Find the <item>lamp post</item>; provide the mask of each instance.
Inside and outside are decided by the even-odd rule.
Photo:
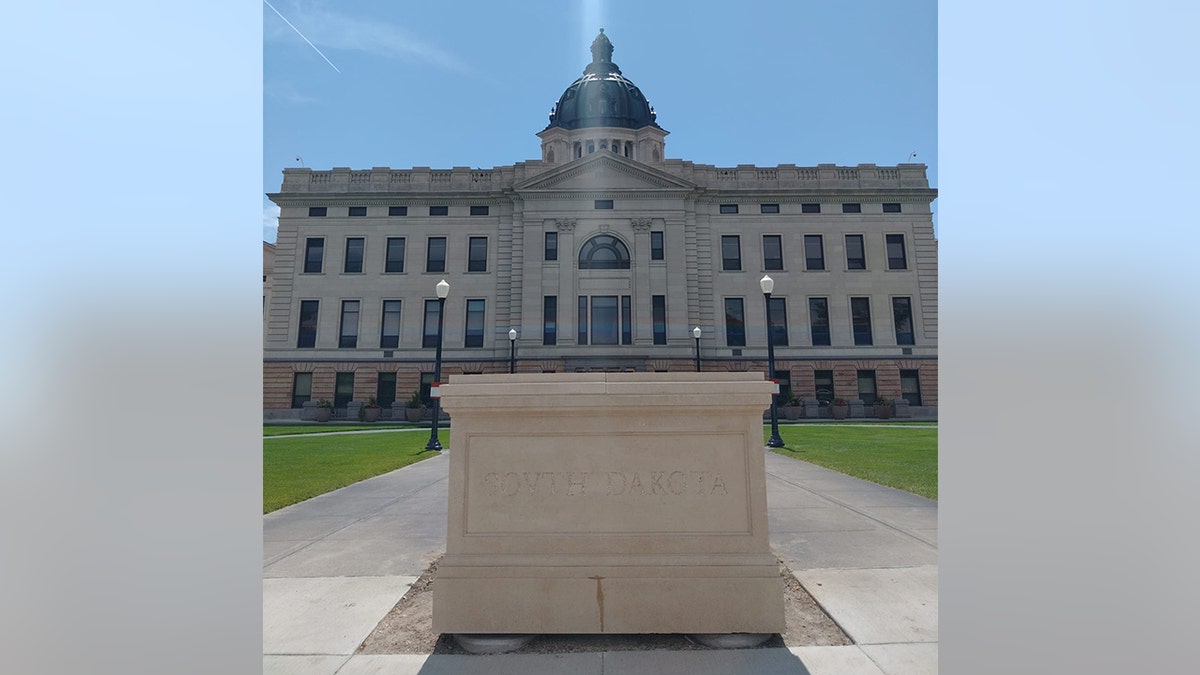
[[[700,353],[700,340],[702,332],[699,326],[693,328],[692,334],[696,343],[695,362],[695,372],[701,372]]]
[[[515,373],[515,342],[517,338],[517,332],[514,328],[509,330],[508,335],[510,342],[510,374]]]
[[[449,292],[449,284],[443,279],[435,286],[438,299],[438,322],[434,377],[433,382],[435,386],[440,385],[440,376],[444,318],[444,304]],[[439,408],[440,396],[433,398],[431,434],[425,449],[439,451],[443,449],[438,436]]]
[[[768,367],[769,377],[774,383],[775,379],[775,369],[773,345],[773,329],[771,317],[771,293],[775,283],[767,274],[760,281],[760,287],[764,296],[766,308],[767,339],[768,349]],[[767,443],[768,447],[777,448],[785,446],[778,433],[777,394],[772,394],[771,405],[771,435]]]

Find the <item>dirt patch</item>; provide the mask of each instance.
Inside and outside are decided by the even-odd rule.
[[[440,558],[426,570],[358,648],[357,653],[378,654],[465,654],[449,636],[432,633],[432,587]],[[781,560],[780,573],[784,581],[785,632],[772,637],[762,647],[784,647],[852,644],[851,640],[819,606]],[[662,634],[638,635],[616,634],[553,635],[545,634],[537,637],[515,653],[563,653],[604,651],[679,650],[703,650],[708,648],[694,643],[681,634]]]

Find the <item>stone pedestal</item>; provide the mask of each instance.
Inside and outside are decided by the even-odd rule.
[[[455,418],[451,435],[447,550],[433,588],[433,629],[440,633],[501,634],[538,633],[774,633],[784,631],[782,579],[768,543],[762,416],[775,387],[758,373],[567,373],[453,376],[441,388],[442,404]]]

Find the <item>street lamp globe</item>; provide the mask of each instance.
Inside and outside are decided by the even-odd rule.
[[[444,278],[436,286],[436,293],[438,298],[443,299],[447,298],[449,291],[450,287],[448,283]]]
[[[764,294],[771,294],[773,290],[774,284],[774,280],[768,275],[764,275],[760,281],[760,288]]]
[[[693,328],[692,334],[694,338],[698,340],[702,336],[702,332],[699,326]]]

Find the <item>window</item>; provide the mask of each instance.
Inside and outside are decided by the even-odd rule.
[[[778,204],[760,204],[760,213],[767,214],[776,214],[780,213]]]
[[[811,270],[824,270],[825,266],[823,248],[823,235],[804,235],[804,241],[806,265],[806,269]]]
[[[869,300],[868,297],[850,297],[853,334],[855,345],[873,345]]]
[[[651,260],[664,260],[664,231],[650,231]]]
[[[429,206],[429,216],[448,216],[448,206]]]
[[[914,338],[911,305],[911,299],[907,297],[892,297],[894,325],[897,345],[914,345]]]
[[[770,329],[772,344],[776,346],[789,346],[788,335],[787,320],[786,299],[779,297],[771,297],[769,301],[771,314]]]
[[[367,208],[364,206],[351,206],[348,210],[348,216],[353,217],[365,217],[367,214]]]
[[[544,260],[549,261],[558,261],[558,247],[557,232],[544,232]]]
[[[861,213],[861,203],[842,203],[842,213]]]
[[[653,345],[663,345],[667,344],[666,309],[664,295],[652,295],[652,302]]]
[[[386,349],[398,348],[399,342],[401,319],[401,300],[384,300],[382,304],[382,311],[380,341],[380,349]]]
[[[388,237],[387,241],[385,265],[385,272],[390,273],[404,273],[405,244],[405,238],[401,237]]]
[[[408,216],[408,206],[390,206],[389,208],[388,215],[392,217],[399,216]]]
[[[487,237],[469,237],[469,246],[468,272],[486,272],[487,268]]]
[[[901,213],[901,207],[900,203],[884,203],[882,209],[884,213]]]
[[[557,335],[557,296],[544,296],[543,307],[543,345],[551,346],[556,345]]]
[[[344,273],[362,273],[363,269],[363,264],[365,240],[361,237],[351,237],[346,239],[344,265]]]
[[[852,270],[866,270],[865,252],[863,240],[863,235],[845,235],[845,242],[847,261],[847,269]]]
[[[609,199],[598,199],[594,201],[594,209],[613,209],[614,205],[613,200]]]
[[[348,402],[353,399],[354,379],[354,372],[337,372],[335,380],[335,391],[333,404],[335,408],[343,409],[347,407]]]
[[[392,372],[384,373],[378,373],[376,399],[376,403],[383,408],[390,408],[396,398],[396,373]]]
[[[485,300],[481,299],[467,300],[464,348],[483,348],[485,309]]]
[[[431,390],[434,379],[434,373],[430,372],[423,372],[420,374],[419,389],[419,396],[421,401],[424,406],[429,406],[431,401]]]
[[[763,235],[763,264],[765,270],[784,270],[781,239],[781,235]]]
[[[427,255],[426,272],[445,272],[446,247],[446,237],[429,237],[427,241]]]
[[[777,395],[777,400],[780,404],[785,403],[791,399],[793,394],[791,389],[790,374],[789,370],[778,370],[777,368],[773,376],[777,383],[779,391]]]
[[[311,400],[311,395],[312,373],[294,373],[291,406],[291,408],[302,408],[304,403]]]
[[[314,348],[316,340],[319,300],[302,300],[300,305],[297,348]]]
[[[327,207],[309,207],[308,213],[309,217],[325,217],[327,213]]]
[[[741,271],[740,245],[740,237],[737,235],[723,235],[721,238],[722,260],[722,269],[726,271]]]
[[[577,331],[577,345],[588,345],[588,301],[587,296],[579,296],[578,300]]]
[[[626,345],[632,344],[632,325],[631,296],[621,296],[621,344]]]
[[[323,250],[324,238],[307,238],[306,243],[304,269],[304,273],[318,273],[322,272],[323,260]]]
[[[438,300],[425,300],[422,342],[422,348],[437,348],[438,338],[439,306]]]
[[[900,370],[900,376],[901,398],[907,400],[908,404],[912,406],[922,406],[919,382],[918,370]]]
[[[727,298],[724,300],[726,339],[727,346],[746,346],[743,298]]]
[[[802,203],[801,208],[801,212],[805,214],[817,214],[821,213],[820,203]]]
[[[607,345],[632,344],[632,327],[631,296],[579,296],[579,321],[578,344]]]
[[[630,260],[628,249],[623,242],[611,235],[597,235],[586,242],[580,250],[579,259],[579,269],[630,269]]]
[[[823,297],[809,298],[809,306],[812,346],[829,346],[831,342],[828,306],[828,299]]]
[[[888,269],[893,270],[902,270],[907,269],[905,246],[903,234],[887,234],[885,238],[888,261]]]
[[[820,405],[829,405],[835,397],[833,371],[831,370],[814,370],[814,396]]]
[[[356,348],[357,342],[359,319],[359,300],[344,300],[342,304],[341,323],[339,337],[339,348]]]
[[[489,215],[489,210],[490,210],[488,205],[472,205],[470,208],[470,216],[485,216]]]
[[[738,204],[723,204],[719,206],[719,214],[738,214]]]
[[[874,370],[857,370],[857,376],[858,398],[862,399],[864,405],[874,405],[877,397],[876,382],[876,375]]]

